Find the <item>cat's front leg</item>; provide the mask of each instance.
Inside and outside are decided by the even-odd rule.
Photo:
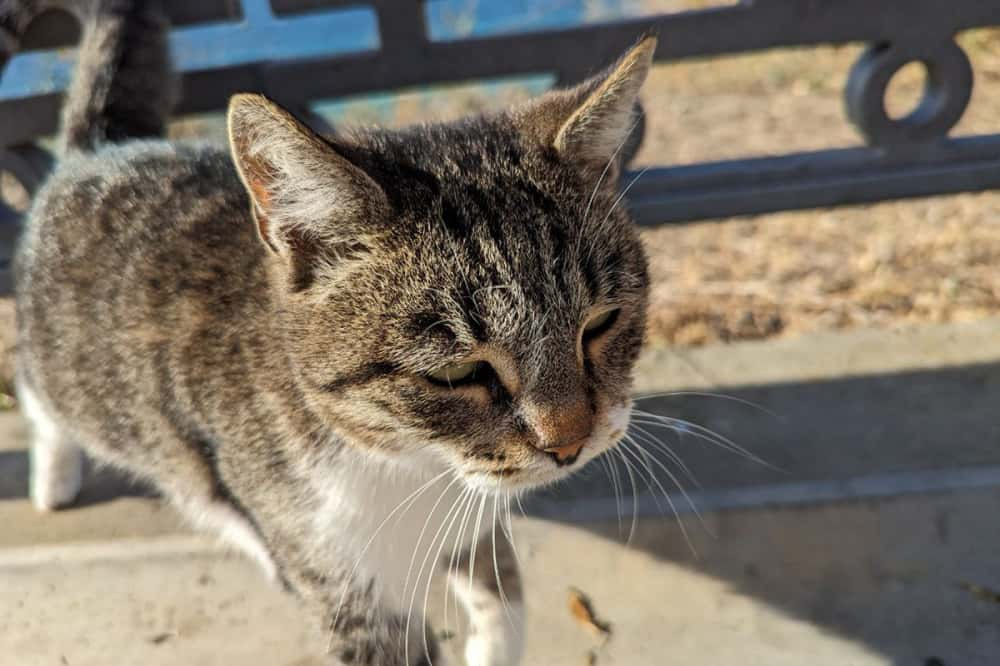
[[[321,621],[323,637],[327,643],[328,666],[447,666],[438,657],[436,646],[430,633],[425,636],[420,623],[414,622],[408,628],[404,614],[379,599],[376,582],[355,579],[335,573],[322,574],[310,566],[287,566],[282,567],[282,576],[305,603],[309,611]]]
[[[490,531],[485,534],[475,546],[475,557],[465,556],[458,572],[449,572],[449,585],[469,615],[470,627],[465,649],[466,666],[515,666],[520,664],[524,648],[524,611],[521,581],[515,552],[505,537]],[[470,566],[474,567],[473,574],[469,575]]]

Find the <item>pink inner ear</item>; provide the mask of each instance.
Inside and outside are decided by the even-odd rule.
[[[266,210],[270,203],[270,195],[268,191],[261,180],[255,178],[250,180],[250,187],[253,192],[255,213],[254,216],[258,229],[260,237],[271,250],[277,252],[269,233],[269,220]]]
[[[250,181],[250,186],[253,191],[255,200],[262,212],[266,211],[270,206],[270,194],[263,182],[257,178],[252,178]]]

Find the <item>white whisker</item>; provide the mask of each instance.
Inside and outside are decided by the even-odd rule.
[[[603,226],[634,184],[650,169],[650,166],[645,167],[636,174],[629,183],[622,191],[614,202],[601,222],[601,226]]]
[[[614,491],[617,516],[619,539],[622,535],[623,519],[621,489],[619,483],[616,468],[613,457],[606,455],[602,455],[599,459],[603,465],[610,480]]]
[[[496,536],[497,512],[499,498],[498,495],[494,495],[493,522],[491,531],[492,547],[492,557],[494,574],[499,596],[510,626],[517,632],[518,629],[510,611],[510,605],[505,593],[499,572],[498,562],[496,550]]]
[[[628,447],[627,442],[623,441],[621,449],[626,453],[630,454],[633,458],[637,462],[648,471],[650,477],[662,494],[674,516],[687,545],[697,558],[698,554],[694,546],[682,517],[677,510],[674,502],[653,472],[646,461],[643,461],[639,455]],[[663,513],[652,486],[645,478],[642,474],[642,469],[638,467],[634,470],[647,484],[658,508]]]
[[[411,556],[402,592],[404,596],[409,588],[409,583],[418,552],[431,519],[434,513],[448,491],[460,478],[455,477],[445,488],[428,513],[417,540],[414,546],[414,551]]]
[[[479,511],[477,517],[474,530],[473,539],[475,542],[481,533],[482,519],[487,495],[483,494],[481,498]],[[472,594],[476,549],[474,544],[470,551],[469,578],[469,582],[468,586],[470,598]]]
[[[466,498],[472,495],[474,491],[470,488],[466,488],[455,505],[454,514],[448,524],[448,526],[442,537],[438,550],[431,562],[431,569],[429,570],[425,588],[421,618],[424,624],[424,628],[422,634],[424,651],[429,661],[431,660],[429,646],[427,640],[426,617],[431,585],[433,581],[433,575],[434,569],[438,562],[452,528],[455,524]]]
[[[776,413],[755,402],[735,396],[711,392],[693,391],[670,391],[643,395],[634,398],[635,402],[653,399],[675,397],[702,397],[726,400],[741,404],[750,407],[766,414],[780,420],[782,417]]]
[[[634,428],[635,432],[633,434],[637,439],[641,437],[642,441],[659,447],[696,487],[700,488],[701,484],[687,465],[673,449],[664,441],[655,437],[654,435],[640,425],[638,421],[633,421],[630,425]]]
[[[510,502],[510,496],[509,492],[505,491],[504,496],[504,510],[501,514],[501,527],[509,543],[516,562],[520,563],[520,557],[517,551],[514,539]],[[506,514],[506,523],[502,520]]]
[[[649,425],[668,428],[679,433],[688,433],[739,455],[758,464],[777,471],[784,471],[768,462],[726,437],[710,429],[695,423],[683,419],[656,414],[633,408],[634,420]]]
[[[618,446],[612,449],[625,464],[626,473],[627,473],[632,491],[632,504],[633,514],[628,537],[626,541],[626,546],[631,545],[636,530],[638,517],[638,501],[637,492],[634,475],[631,467]]]
[[[637,442],[631,441],[632,445],[634,446],[647,462],[647,469],[650,461],[665,473],[673,484],[677,487],[684,499],[695,515],[705,532],[714,538],[715,536],[707,525],[702,514],[693,500],[676,475],[661,461],[656,456],[651,454]],[[661,485],[661,491],[668,495]],[[653,473],[652,468],[649,473]]]
[[[442,519],[441,524],[430,541],[426,552],[421,562],[410,598],[407,611],[404,635],[405,662],[410,664],[409,653],[409,642],[408,638],[412,619],[412,611],[420,581],[431,553],[437,540],[440,536],[443,543],[447,536],[447,532],[442,536],[442,532],[448,524],[449,531],[453,520],[449,523],[449,518],[457,515],[460,502],[471,489],[466,488],[458,498],[454,501],[452,506]],[[427,654],[426,629],[426,621],[421,629],[426,654]],[[407,582],[404,586],[403,594],[405,595],[411,571],[408,571]],[[427,584],[428,588],[433,577],[431,571],[428,575]],[[418,539],[414,552],[414,556],[419,549],[419,545],[422,539]],[[437,505],[429,512],[428,520],[432,517]]]
[[[590,210],[597,193],[612,165],[615,161],[619,153],[624,146],[639,123],[641,117],[637,117],[632,124],[611,156],[599,177],[588,200],[582,219],[586,221],[588,218]]]
[[[527,518],[526,512],[521,501],[520,495],[515,494],[515,500],[517,504],[519,510],[523,518]]]
[[[452,551],[447,570],[447,579],[449,583],[445,596],[444,622],[448,626],[449,618],[449,599],[448,590],[458,607],[457,591],[458,569],[460,563],[461,551],[465,533],[470,519],[477,495],[473,490],[463,507],[463,516],[457,537],[453,545]]]

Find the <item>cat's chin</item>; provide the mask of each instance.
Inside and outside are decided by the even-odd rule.
[[[569,477],[573,472],[552,473],[536,472],[525,472],[520,474],[515,478],[501,478],[494,474],[479,472],[463,473],[463,479],[468,487],[481,494],[489,496],[503,496],[511,494],[521,494],[557,483]]]
[[[501,496],[513,493],[517,494],[552,485],[566,480],[588,465],[592,461],[617,447],[625,435],[630,419],[631,403],[627,403],[610,409],[602,426],[592,437],[582,450],[578,459],[570,464],[558,466],[548,457],[539,457],[538,463],[506,473],[501,471],[462,470],[461,475],[468,487],[484,494]]]
[[[590,456],[582,457],[571,465],[556,468],[543,464],[535,468],[522,469],[513,474],[505,475],[479,471],[462,473],[462,477],[468,487],[483,494],[501,496],[512,494],[519,494],[559,483],[566,480],[582,469],[592,460],[614,447],[613,444],[591,452]]]

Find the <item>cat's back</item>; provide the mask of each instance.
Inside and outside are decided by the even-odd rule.
[[[164,141],[137,141],[123,146],[112,145],[93,153],[75,153],[62,159],[35,199],[20,247],[19,269],[35,267],[35,261],[58,251],[62,260],[72,262],[85,254],[92,260],[126,259],[144,248],[129,242],[141,238],[167,240],[180,234],[211,230],[215,226],[238,223],[245,217],[246,205],[242,188],[227,153],[219,147],[207,144],[183,144]]]
[[[64,158],[38,194],[30,211],[16,259],[15,280],[18,313],[19,365],[52,392],[72,391],[76,404],[88,392],[104,393],[117,383],[132,384],[124,375],[119,383],[109,381],[113,369],[146,367],[153,356],[166,353],[181,358],[184,348],[210,331],[213,339],[225,339],[228,330],[237,328],[255,291],[254,280],[262,280],[260,243],[256,241],[244,192],[226,151],[211,145],[140,141]]]
[[[226,151],[208,144],[181,144],[162,141],[143,141],[69,156],[60,163],[34,201],[16,258],[15,277],[19,301],[43,301],[51,308],[72,297],[97,299],[94,308],[127,304],[129,294],[170,295],[172,286],[182,295],[206,270],[213,271],[218,283],[248,258],[256,257],[245,195]]]

